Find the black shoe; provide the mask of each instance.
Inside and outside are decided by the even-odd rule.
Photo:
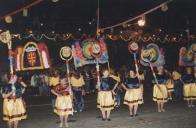
[[[105,121],[107,119],[103,118],[102,117],[102,121]]]
[[[131,117],[133,117],[133,115],[128,115]]]
[[[108,117],[107,121],[111,121],[110,117],[109,119]]]
[[[136,116],[138,116],[138,114],[133,115]]]

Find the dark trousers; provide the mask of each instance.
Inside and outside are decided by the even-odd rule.
[[[82,111],[84,110],[84,99],[82,95],[82,89],[73,89],[74,99],[75,99],[74,102],[74,109],[81,112]]]
[[[183,85],[181,81],[179,80],[174,80],[174,91],[175,99],[178,100],[182,99],[183,95]]]

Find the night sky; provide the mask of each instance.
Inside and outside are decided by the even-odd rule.
[[[23,17],[21,12],[13,16],[13,24],[6,24],[4,20],[0,20],[0,29],[4,30],[9,29],[13,33],[17,33],[26,34],[27,30],[32,30],[41,33],[48,33],[54,31],[57,33],[65,33],[69,32],[73,33],[79,37],[81,34],[85,33],[91,36],[95,36],[96,24],[96,20],[97,0],[60,0],[56,3],[51,2],[51,0],[43,0],[45,1],[28,9],[28,17]],[[160,9],[146,16],[147,27],[155,29],[160,28],[169,34],[185,34],[185,30],[189,27],[192,35],[196,32],[196,19],[195,15],[196,9],[196,0],[174,0],[169,5],[168,4],[169,8],[167,12],[162,12]],[[147,10],[152,8],[161,3],[167,0],[100,0],[100,26],[103,27],[109,26],[123,21],[142,13]],[[110,41],[107,41],[111,62],[114,66],[119,66],[128,63],[129,61],[130,54],[128,54],[127,45],[125,42],[121,41],[114,42]],[[32,2],[34,0],[0,0],[0,17],[5,15],[12,11],[22,7],[27,4]],[[186,45],[187,42],[183,42],[182,44],[174,44],[162,45],[166,50],[166,63],[172,66],[176,65],[178,60],[178,50],[181,46]],[[56,42],[47,40],[41,40],[47,43],[52,58],[55,58],[54,63],[55,64],[63,63],[57,57],[60,47],[66,44],[70,45],[74,41],[72,40],[64,41],[60,40]],[[0,68],[5,67],[7,68],[7,51],[5,45],[1,44],[0,47]],[[29,40],[14,40],[14,46],[22,45]],[[78,31],[78,28],[81,28],[81,32]],[[88,25],[90,21],[92,24]],[[43,23],[43,26],[39,25]],[[170,59],[173,58],[174,60]]]

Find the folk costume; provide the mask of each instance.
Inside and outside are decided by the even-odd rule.
[[[72,100],[72,96],[71,92],[72,93],[70,88],[69,85],[64,85],[58,84],[55,88],[54,86],[54,91],[58,94],[60,95],[58,96],[57,96],[55,104],[54,112],[58,115],[61,116],[69,115],[73,115],[73,109]]]
[[[125,77],[124,85],[126,86],[127,90],[124,97],[124,104],[129,105],[133,104],[132,105],[140,104],[144,103],[141,101],[143,101],[141,96],[142,92],[142,88],[141,90],[140,85],[138,78],[137,77],[133,78],[127,77],[126,79]]]
[[[97,105],[98,108],[105,111],[112,110],[113,110],[116,105],[115,99],[114,95],[112,91],[114,87],[117,82],[113,79],[111,77],[107,77],[107,78],[102,77],[101,80],[101,84],[98,89]]]
[[[195,76],[191,74],[187,74],[183,76],[182,79],[184,83],[183,89],[184,99],[185,100],[196,100],[196,89]]]
[[[167,102],[168,100],[168,91],[166,86],[167,80],[168,82],[168,77],[164,74],[157,74],[156,77],[157,75],[158,85],[159,83],[158,87],[155,83],[153,90],[153,101],[158,102]]]
[[[14,85],[10,84],[9,84],[5,86],[1,89],[1,93],[3,94],[7,94],[13,91],[13,89],[16,90],[14,94],[13,94],[7,98],[4,98],[3,103],[3,120],[8,122],[19,121],[27,118],[25,104],[22,98],[22,96],[25,90],[25,88],[20,85],[20,83],[16,82],[18,83],[12,84]]]

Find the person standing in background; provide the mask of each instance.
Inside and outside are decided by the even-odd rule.
[[[50,76],[49,77],[49,85],[50,89],[51,89],[57,85],[59,84],[60,80],[60,76],[58,70],[53,70],[55,71],[52,71]],[[55,106],[56,95],[55,95],[51,93],[50,97],[51,95],[51,101],[53,109]]]
[[[75,71],[72,75],[71,78],[71,82],[74,98],[75,102],[74,100],[74,107],[75,107],[74,111],[76,112],[80,111],[78,112],[82,112],[84,109],[84,97],[85,93],[84,88],[85,83],[83,77],[79,71]]]
[[[181,79],[182,77],[180,73],[176,70],[175,69],[172,73],[172,75],[174,86],[174,92],[175,100],[181,100],[183,95],[183,90],[182,92],[183,88],[183,84]]]

